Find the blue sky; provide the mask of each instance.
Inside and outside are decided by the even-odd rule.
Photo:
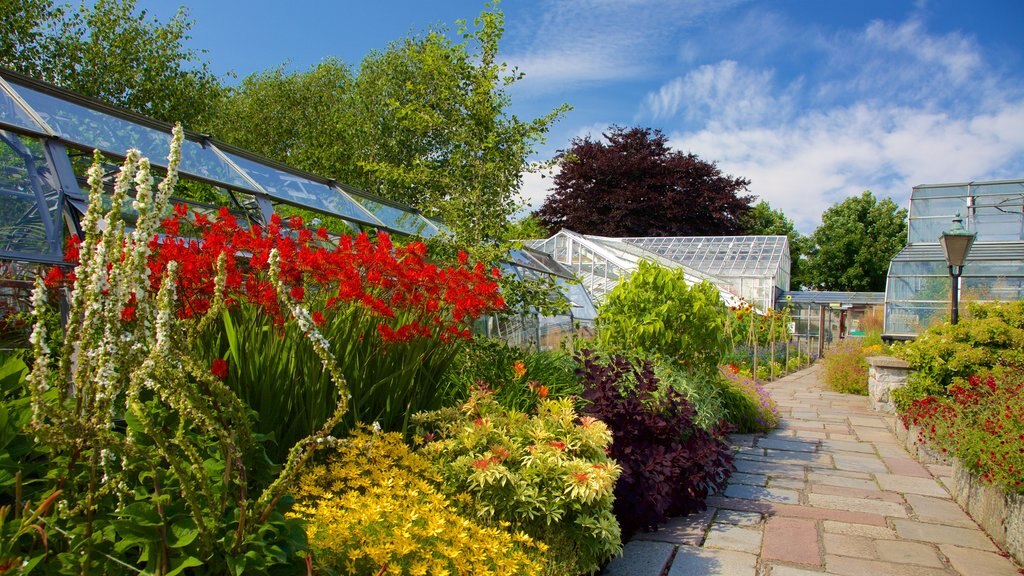
[[[751,179],[750,191],[793,218],[802,232],[812,232],[825,208],[867,188],[906,207],[912,185],[1024,177],[1024,3],[1017,0],[859,0],[852,2],[825,0],[506,0],[501,6],[507,18],[502,57],[527,75],[511,90],[514,114],[533,119],[565,101],[574,107],[554,128],[534,159],[548,159],[577,135],[598,135],[611,124],[663,129],[675,148],[717,163],[724,173]],[[354,2],[139,0],[139,6],[164,19],[180,4],[187,6],[194,21],[191,46],[204,51],[216,74],[243,76],[285,63],[300,71],[331,55],[356,66],[365,54],[411,33],[477,16],[483,6],[482,1],[451,0]],[[527,173],[522,193],[537,208],[551,180]]]

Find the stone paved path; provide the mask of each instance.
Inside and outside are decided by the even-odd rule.
[[[625,546],[625,552],[605,569],[605,576],[808,576],[816,574],[863,576],[1018,576],[1018,570],[949,496],[950,466],[921,464],[911,457],[891,431],[893,417],[872,411],[868,398],[828,392],[819,381],[820,367],[816,365],[768,385],[781,410],[782,422],[778,429],[766,435],[732,437],[738,467],[724,493],[709,498],[707,512],[671,520],[657,532],[640,534]]]

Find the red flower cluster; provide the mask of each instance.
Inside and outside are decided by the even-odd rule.
[[[217,260],[226,253],[227,281],[225,298],[229,305],[245,300],[259,306],[282,323],[284,318],[275,289],[268,279],[268,258],[274,248],[280,253],[280,276],[293,299],[310,304],[313,321],[320,325],[345,306],[360,306],[380,318],[377,332],[385,342],[400,342],[421,337],[438,337],[446,341],[454,337],[470,337],[469,324],[482,314],[505,307],[498,290],[496,270],[486,271],[482,262],[471,266],[463,253],[457,265],[443,266],[428,261],[426,245],[416,240],[404,246],[394,246],[388,234],[379,231],[373,240],[365,232],[356,236],[331,237],[323,227],[315,231],[305,228],[301,218],[293,217],[286,223],[275,215],[267,228],[241,226],[225,207],[213,219],[179,204],[172,215],[161,222],[166,235],[154,237],[149,244],[154,254],[149,263],[151,288],[156,291],[171,260],[179,263],[178,289],[181,318],[201,315],[208,310],[214,295]],[[67,249],[68,260],[74,261],[78,256],[77,239]],[[56,274],[47,280],[55,283],[63,279]]]
[[[1020,373],[1006,373],[997,378],[972,376],[966,384],[954,384],[948,388],[949,397],[927,397],[915,401],[902,418],[906,424],[920,426],[925,441],[932,447],[960,458],[966,466],[978,472],[983,480],[1004,486],[1018,493],[1024,493],[1024,380]]]

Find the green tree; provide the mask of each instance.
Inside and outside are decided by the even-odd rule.
[[[351,69],[338,59],[328,58],[304,72],[290,73],[282,66],[246,77],[238,87],[230,89],[211,125],[210,131],[218,138],[229,143],[299,168],[353,185],[359,184],[362,177],[357,162],[358,144],[354,136],[351,105],[355,77]]]
[[[181,8],[168,22],[160,22],[137,8],[137,0],[107,0],[83,1],[77,9],[54,4],[53,0],[4,0],[0,5],[0,18],[4,23],[0,36],[0,65],[89,96],[165,121],[180,121],[192,127],[201,127],[212,111],[221,93],[221,86],[198,51],[185,47],[191,25],[186,8]]]
[[[302,168],[418,208],[428,215],[444,220],[465,246],[503,237],[510,217],[519,208],[518,191],[527,158],[567,107],[563,106],[542,117],[526,122],[508,112],[512,100],[506,90],[523,76],[498,59],[499,43],[505,29],[502,11],[490,6],[474,22],[472,30],[460,22],[456,42],[442,28],[394,42],[384,50],[369,53],[355,74],[339,61],[328,61],[307,72],[289,75],[280,69],[249,78],[229,97],[215,131],[219,138],[263,153]]]
[[[748,211],[741,216],[740,221],[745,234],[754,235],[784,235],[788,237],[789,241],[791,264],[791,276],[790,289],[798,289],[809,281],[806,277],[807,260],[806,256],[811,240],[797,231],[793,222],[780,210],[772,209],[766,200],[761,200]]]
[[[889,262],[907,243],[907,210],[900,208],[890,199],[877,200],[869,190],[858,196],[851,197],[831,207],[823,214],[822,223],[811,236],[813,246],[809,263],[808,286],[823,290],[860,291],[884,291]]]

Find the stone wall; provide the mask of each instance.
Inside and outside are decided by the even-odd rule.
[[[866,359],[869,365],[868,382],[868,390],[875,410],[892,413],[896,410],[891,399],[891,390],[905,386],[911,368],[908,363],[898,358],[887,356],[871,356]]]
[[[999,487],[986,484],[977,476],[964,467],[958,459],[954,459],[952,490],[954,499],[982,528],[985,532],[1019,564],[1024,564],[1024,496],[1006,492]]]

